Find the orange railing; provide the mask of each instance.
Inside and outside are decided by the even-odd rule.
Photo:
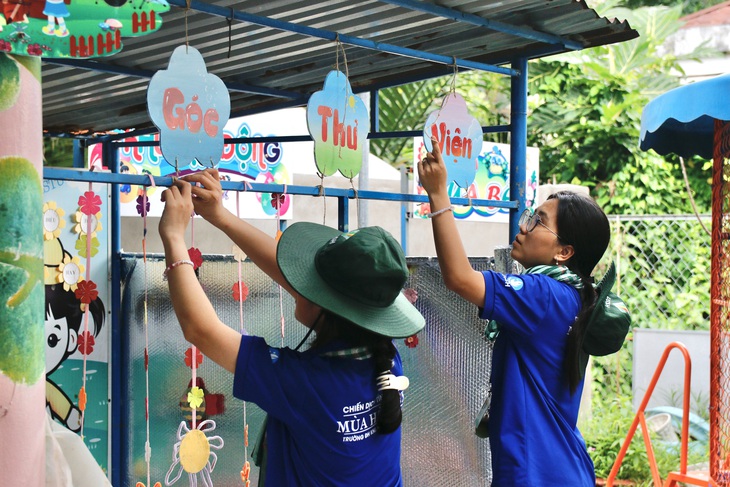
[[[615,478],[639,424],[641,424],[647,456],[655,487],[662,487],[662,481],[658,469],[645,416],[645,409],[657,383],[671,350],[675,348],[681,352],[685,361],[684,374],[683,405],[680,458],[680,471],[669,473],[663,487],[675,487],[677,482],[706,487],[717,487],[717,483],[705,472],[692,472],[691,476],[687,471],[687,458],[689,434],[691,360],[688,351],[684,345],[678,342],[672,342],[665,349],[637,412],[608,478],[606,482],[606,487],[613,487]]]

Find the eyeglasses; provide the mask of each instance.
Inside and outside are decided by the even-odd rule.
[[[538,224],[546,229],[560,240],[562,240],[560,236],[541,221],[541,218],[539,214],[534,212],[531,208],[526,208],[522,213],[519,219],[518,224],[520,227],[525,224],[526,231],[531,232],[535,229]]]

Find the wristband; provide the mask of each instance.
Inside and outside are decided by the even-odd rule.
[[[163,281],[167,281],[167,277],[169,272],[176,267],[177,267],[184,264],[190,265],[194,267],[194,263],[190,260],[184,259],[183,260],[179,260],[169,265],[163,272]]]

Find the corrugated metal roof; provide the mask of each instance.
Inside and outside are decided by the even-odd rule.
[[[521,57],[530,59],[571,50],[563,44],[505,33],[474,24],[481,19],[501,29],[513,27],[526,35],[545,34],[562,37],[570,47],[587,48],[626,40],[639,36],[627,23],[600,17],[582,1],[566,0],[439,1],[397,0],[298,0],[190,1],[190,9],[183,8],[188,0],[170,0],[171,11],[163,16],[163,27],[156,33],[137,38],[125,38],[122,52],[110,57],[90,60],[43,60],[43,100],[44,130],[53,133],[103,132],[108,130],[152,127],[146,108],[146,90],[151,76],[158,70],[166,69],[173,49],[187,42],[200,51],[210,72],[221,78],[229,88],[232,116],[254,113],[288,106],[305,104],[310,94],[321,89],[326,73],[335,67],[337,60],[336,42],[239,20],[247,16],[311,28],[351,38],[492,65],[503,65]],[[346,67],[354,92],[360,92],[451,73],[454,67],[426,60],[345,44]],[[450,13],[456,13],[456,20],[442,16]],[[345,71],[344,61],[341,55],[339,69]]]

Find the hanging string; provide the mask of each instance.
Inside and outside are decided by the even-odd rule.
[[[148,272],[146,247],[147,223],[147,188],[143,188],[143,236],[142,241],[143,259],[144,281],[144,315],[143,319],[145,338],[144,358],[145,380],[145,400],[144,404],[145,410],[146,434],[145,451],[145,457],[147,477],[146,487],[151,485],[151,457],[150,434],[149,405],[149,400],[150,396],[149,389],[149,345],[148,322]],[[156,186],[153,175],[149,174],[148,175],[152,189]]]
[[[87,358],[87,353],[82,352],[83,361],[82,370],[82,386],[79,395],[79,404],[81,412],[81,416],[80,420],[81,424],[80,435],[83,441],[84,437],[85,413],[87,398],[86,390]],[[92,214],[86,214],[86,265],[85,280],[89,283],[91,280],[90,270],[91,266],[92,217]],[[84,312],[84,335],[86,341],[89,337],[88,326],[90,309],[90,302],[85,305]],[[88,188],[88,192],[93,194],[93,184],[89,181]],[[93,166],[89,170],[93,170]]]
[[[248,434],[249,426],[247,420],[247,405],[246,401],[243,401],[244,443],[244,460],[249,458],[248,451],[249,442],[248,439]],[[239,292],[239,296],[243,296],[242,283],[242,264],[243,258],[237,258],[238,288]],[[249,464],[248,460],[245,460],[241,474],[242,480],[246,485],[249,485],[250,464]],[[244,328],[243,311],[243,299],[239,299],[239,330],[242,335],[246,333]],[[236,216],[240,221],[240,191],[236,191]],[[244,180],[244,192],[250,187],[250,183]]]
[[[232,46],[232,22],[234,18],[234,11],[232,6],[230,9],[231,14],[229,15],[231,16],[226,19],[228,24],[228,51],[227,58],[230,58],[231,54]]]
[[[319,192],[317,196],[322,197],[323,203],[323,225],[326,225],[326,202],[324,184],[324,176],[322,173],[318,172],[317,174],[320,178],[320,185],[318,185],[318,188]]]
[[[184,18],[185,22],[185,35],[186,55],[187,53],[187,47],[189,46],[188,33],[188,14],[191,8],[191,0],[186,0],[186,5]]]
[[[360,222],[360,201],[361,203],[357,189],[354,187],[354,183],[353,178],[350,178],[351,188],[353,190],[355,201],[356,199],[356,221]]]
[[[197,347],[193,344],[191,344],[191,358],[192,384],[191,389],[197,387],[197,369],[198,363],[197,359],[198,353]],[[197,425],[197,407],[195,403],[190,403],[192,411],[192,429],[196,429]],[[191,215],[191,249],[195,248],[194,231],[194,215]]]
[[[281,230],[280,220],[281,216],[281,208],[286,197],[287,191],[287,187],[285,183],[283,186],[283,193],[280,195],[275,195],[277,202],[275,206],[276,212],[276,217],[277,241]],[[279,305],[280,309],[281,343],[282,348],[284,347],[285,329],[285,322],[283,306],[283,289],[281,285],[279,285]]]
[[[457,64],[456,57],[453,57],[453,74],[450,86],[450,93],[455,93],[456,91],[456,81],[458,72],[458,68]]]

